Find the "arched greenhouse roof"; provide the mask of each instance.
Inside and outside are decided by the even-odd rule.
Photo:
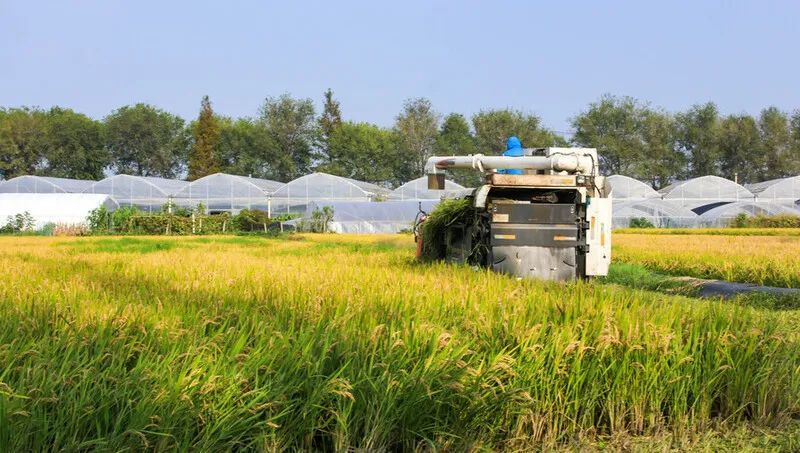
[[[800,200],[800,175],[791,177],[776,179],[752,184],[745,186],[760,200]]]
[[[388,190],[370,183],[325,173],[316,172],[299,177],[287,183],[274,193],[275,198],[300,198],[336,200],[357,199],[366,199],[373,198],[388,194]]]
[[[800,216],[800,211],[779,203],[774,203],[767,201],[740,201],[720,205],[704,212],[699,217],[700,224],[704,226],[726,226],[732,219],[741,214],[745,214],[749,216],[764,215],[777,215],[781,214],[796,215]]]
[[[408,200],[406,201],[363,202],[344,202],[312,201],[307,207],[305,215],[306,220],[310,219],[314,210],[330,207],[333,211],[333,218],[330,224],[331,231],[339,233],[396,233],[406,230],[411,230],[415,219],[421,207],[424,212],[430,213],[440,200]]]
[[[660,194],[648,184],[630,177],[622,175],[613,175],[605,178],[612,188],[614,199],[636,199],[659,198]]]
[[[644,218],[657,227],[693,227],[697,225],[698,216],[693,211],[667,201],[656,198],[648,198],[650,199],[628,200],[614,202],[612,206],[612,223],[615,228],[624,228],[629,226],[632,219],[639,218]]]
[[[428,180],[427,175],[423,177],[407,182],[391,192],[390,197],[392,199],[404,200],[427,199],[438,199],[450,192],[464,190],[463,186],[449,180],[445,180],[445,190],[432,190],[428,189]]]
[[[30,175],[17,176],[6,181],[0,182],[0,193],[80,193],[95,183],[95,181]]]
[[[695,200],[751,200],[755,197],[747,188],[727,179],[712,175],[708,175],[684,181],[678,181],[658,191],[664,199]]]
[[[271,209],[268,198],[277,190],[285,184],[270,180],[223,173],[215,173],[198,179],[189,183],[180,191],[176,195],[176,204],[195,206],[202,203],[210,211],[226,211],[237,212],[243,209],[257,209],[267,211]]]
[[[116,199],[125,200],[133,200],[155,198],[167,198],[175,195],[182,189],[188,185],[186,181],[164,178],[139,176],[122,174],[118,174],[96,182],[84,191],[85,193],[106,194],[110,195]]]

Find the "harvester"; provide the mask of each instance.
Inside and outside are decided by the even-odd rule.
[[[437,156],[429,158],[425,167],[429,190],[444,190],[446,171],[454,169],[472,169],[482,174],[484,184],[473,190],[458,194],[466,207],[463,213],[447,222],[434,238],[426,237],[424,223],[414,226],[420,255],[426,240],[440,241],[436,246],[446,261],[489,267],[496,271],[520,277],[564,281],[607,275],[611,254],[611,188],[599,173],[597,151],[592,148],[551,148],[525,149],[522,157],[473,155],[465,156]]]

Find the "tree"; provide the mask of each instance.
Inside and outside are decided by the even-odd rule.
[[[766,159],[759,150],[761,144],[758,126],[755,119],[748,115],[731,115],[724,118],[720,125],[719,144],[722,157],[721,172],[723,177],[733,180],[737,178],[739,183],[751,183],[758,182],[762,177]]]
[[[425,162],[433,154],[438,132],[439,115],[433,110],[430,100],[423,98],[405,100],[402,112],[396,118],[395,127],[401,159],[398,177],[407,180],[416,178],[423,175]]]
[[[218,121],[213,112],[210,101],[207,95],[201,100],[201,111],[198,119],[192,128],[194,139],[189,157],[188,168],[188,180],[192,181],[204,176],[219,172],[220,166],[217,154],[217,148],[220,134]]]
[[[309,172],[312,161],[312,144],[316,132],[314,121],[315,113],[313,103],[310,99],[293,99],[287,93],[277,98],[267,98],[262,106],[259,119],[265,128],[268,137],[275,152],[273,165],[275,169],[274,178],[283,181],[287,181]]]
[[[468,155],[476,153],[476,148],[475,139],[471,133],[469,124],[463,115],[455,113],[451,113],[445,117],[439,132],[436,143],[436,155]],[[459,184],[469,187],[475,187],[482,181],[479,173],[470,169],[455,169],[450,171],[450,178]]]
[[[644,108],[639,113],[639,129],[643,144],[644,151],[634,172],[634,176],[644,180],[648,180],[653,188],[659,189],[668,185],[685,167],[685,155],[676,149],[675,142],[676,130],[674,118],[666,112]]]
[[[627,97],[618,98],[610,95],[605,95],[597,102],[590,104],[588,109],[577,116],[572,120],[572,125],[575,130],[573,141],[576,145],[597,148],[602,170],[605,174],[622,174],[632,176],[634,166],[644,154],[642,139],[640,132],[641,123],[640,118],[641,104],[633,98]]]
[[[767,180],[792,175],[796,162],[791,153],[791,130],[788,116],[775,107],[769,107],[761,111],[758,123],[761,145],[760,151],[764,154],[765,166],[762,170],[761,178]],[[754,148],[753,153],[760,152]]]
[[[68,109],[53,107],[46,113],[46,134],[43,152],[45,161],[44,168],[39,171],[40,174],[59,177],[82,179],[101,179],[103,175],[103,170],[110,165],[110,156],[104,145],[104,132],[102,123]]]
[[[795,110],[792,115],[790,121],[790,142],[789,155],[787,159],[787,173],[795,175],[800,174],[800,110]]]
[[[47,136],[46,115],[41,110],[24,107],[5,110],[0,110],[0,175],[6,180],[20,175],[33,174],[40,168],[44,160],[44,150]]]
[[[217,146],[216,154],[219,158],[222,172],[240,175],[248,175],[259,178],[274,179],[278,173],[275,164],[279,159],[275,152],[276,147],[272,143],[262,122],[247,118],[234,119],[223,117],[218,119],[220,127],[220,136]]]
[[[319,132],[319,136],[317,145],[319,150],[318,158],[321,164],[329,166],[333,164],[336,159],[336,155],[332,152],[330,143],[332,137],[342,124],[341,111],[339,101],[333,99],[333,92],[329,88],[324,94],[325,99],[323,107],[323,112],[318,121]]]
[[[105,118],[107,147],[111,153],[113,167],[117,172],[142,176],[155,176],[169,178],[174,178],[184,170],[189,140],[188,133],[181,118],[146,104],[139,103],[133,106],[125,106],[118,109]]]
[[[702,105],[694,105],[688,111],[676,114],[676,146],[685,156],[689,165],[682,176],[693,177],[718,174],[720,167],[721,152],[718,145],[719,124],[720,120],[717,106],[713,103],[709,102]]]
[[[555,133],[542,127],[538,116],[511,109],[500,109],[498,110],[482,110],[472,117],[473,126],[475,130],[475,139],[479,153],[488,154],[498,154],[505,151],[507,139],[512,136],[517,136],[525,148],[533,148],[565,145],[566,141]]]
[[[340,124],[338,128],[332,132],[330,139],[330,149],[338,159],[328,164],[321,165],[316,169],[329,173],[365,181],[377,183],[390,182],[395,184],[401,181],[397,178],[399,161],[394,132],[369,123],[358,123],[346,121]]]

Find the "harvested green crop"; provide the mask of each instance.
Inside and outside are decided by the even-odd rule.
[[[422,226],[423,246],[422,254],[424,259],[429,260],[437,260],[445,258],[446,249],[445,236],[447,227],[461,221],[466,221],[473,211],[471,199],[447,199],[440,202],[430,214]]]

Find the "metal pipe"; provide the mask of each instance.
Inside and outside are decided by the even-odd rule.
[[[520,157],[488,156],[479,154],[467,156],[434,156],[428,159],[425,166],[425,174],[430,175],[444,174],[446,169],[459,168],[472,168],[483,172],[494,169],[523,169],[563,171],[580,174],[591,174],[595,166],[593,159],[589,155],[567,154],[560,154],[549,156],[524,156]]]

